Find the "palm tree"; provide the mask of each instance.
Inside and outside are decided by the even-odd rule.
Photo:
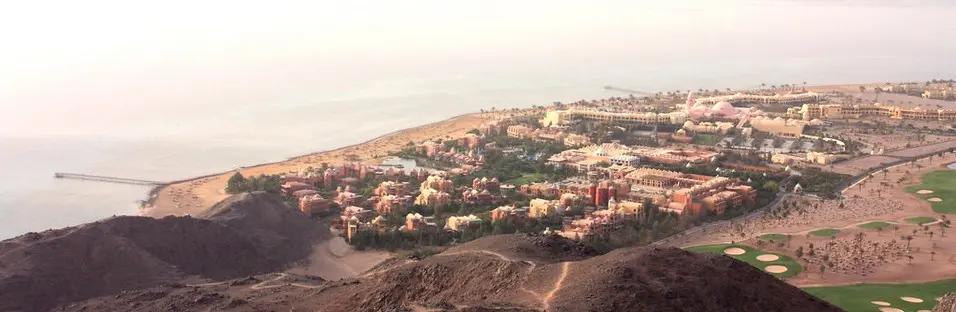
[[[930,237],[930,240],[932,240],[935,233],[931,231],[928,233]]]
[[[912,236],[905,236],[905,238],[904,238],[907,242],[907,247],[906,245],[907,250],[909,250],[911,241],[912,241],[914,237]]]
[[[930,252],[931,256],[931,261],[934,261],[934,259],[936,252],[934,251],[932,251]]]

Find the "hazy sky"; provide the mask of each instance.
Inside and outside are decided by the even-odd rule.
[[[933,43],[955,28],[952,5],[942,1],[653,1],[496,1],[185,1],[36,1],[0,2],[0,134],[35,131],[37,127],[59,132],[128,120],[131,127],[151,114],[175,119],[184,115],[212,113],[224,102],[249,103],[313,99],[319,94],[332,98],[354,95],[341,90],[359,89],[407,92],[430,85],[438,86],[455,77],[496,76],[503,86],[514,76],[531,75],[521,81],[553,79],[555,84],[575,84],[577,77],[638,70],[650,67],[675,68],[683,64],[734,63],[780,55],[796,62],[852,54],[864,57],[897,56],[900,50],[911,49],[925,59],[953,55],[953,45],[938,47]],[[904,39],[912,48],[889,42]],[[944,8],[927,11],[927,4]]]

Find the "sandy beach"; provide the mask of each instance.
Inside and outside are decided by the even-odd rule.
[[[362,143],[335,149],[292,158],[284,161],[245,167],[239,170],[245,176],[264,174],[276,174],[294,171],[307,166],[319,166],[323,163],[332,164],[346,162],[356,156],[362,163],[374,163],[386,157],[389,152],[397,151],[411,142],[418,143],[439,138],[456,138],[464,136],[467,131],[481,127],[513,114],[518,114],[523,111],[507,111],[503,112],[464,115],[425,125],[393,132]],[[140,211],[140,215],[159,218],[169,215],[180,215],[195,214],[214,205],[229,196],[224,191],[227,181],[234,171],[186,180],[159,187]]]

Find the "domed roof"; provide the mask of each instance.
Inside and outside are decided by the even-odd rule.
[[[732,115],[737,113],[738,109],[734,107],[729,103],[725,101],[721,101],[713,105],[710,109],[712,113],[726,115]]]
[[[598,147],[593,153],[594,155],[601,156],[607,156],[608,154],[604,148],[605,147]]]

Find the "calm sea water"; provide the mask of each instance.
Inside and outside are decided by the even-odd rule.
[[[371,7],[338,8],[337,19],[311,16],[308,9],[289,6],[261,13],[255,8],[233,12],[235,25],[248,25],[249,15],[266,14],[261,25],[281,25],[261,31],[253,27],[233,29],[186,20],[189,32],[159,32],[160,27],[130,16],[114,23],[130,23],[136,32],[95,35],[114,28],[107,22],[84,28],[42,29],[31,36],[6,32],[19,47],[0,55],[0,64],[13,70],[0,73],[0,238],[95,220],[117,214],[134,214],[148,187],[53,179],[53,172],[75,172],[165,181],[181,179],[348,145],[393,131],[487,108],[525,107],[580,99],[625,95],[602,90],[604,84],[648,91],[752,87],[761,84],[820,84],[931,79],[956,77],[956,42],[940,39],[956,28],[956,7],[945,2],[785,1],[759,3],[691,1],[648,7],[626,2],[587,3],[542,2],[535,5],[491,1],[454,7],[442,2],[426,3],[436,11]],[[43,8],[15,7],[0,19],[27,29],[33,22],[23,17]],[[394,17],[395,10],[403,10],[405,19]],[[315,18],[327,24],[309,24]]]

